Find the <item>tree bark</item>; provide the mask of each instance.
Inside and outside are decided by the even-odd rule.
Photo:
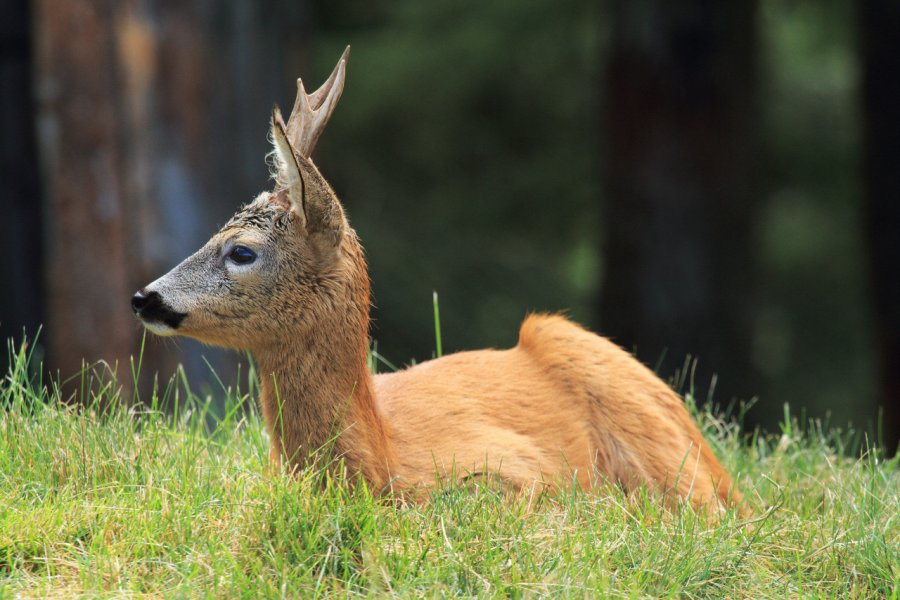
[[[616,0],[613,4],[613,38],[607,73],[606,127],[609,136],[606,211],[607,230],[605,253],[607,268],[600,300],[600,319],[604,332],[652,366],[661,360],[660,375],[670,375],[690,355],[699,357],[698,385],[708,383],[713,372],[719,375],[717,401],[726,402],[735,397],[747,399],[757,390],[750,360],[750,337],[753,315],[753,274],[751,251],[751,226],[758,201],[753,179],[755,110],[756,1],[752,0],[718,3],[696,0],[681,2]]]
[[[878,348],[880,360],[880,403],[883,408],[882,434],[884,447],[889,454],[895,454],[900,443],[900,111],[900,3],[893,0],[867,0],[858,4],[861,14],[861,45],[863,69],[864,168],[864,202],[868,231],[870,269],[874,302]]]
[[[115,0],[68,0],[64,3],[42,0],[37,3],[37,56],[39,120],[46,179],[45,214],[46,290],[49,357],[51,367],[66,377],[79,370],[83,361],[106,360],[111,366],[126,362],[138,332],[127,310],[123,310],[129,296],[127,202],[123,187],[121,111],[114,31]]]
[[[41,205],[32,88],[32,55],[30,39],[31,9],[28,0],[10,0],[0,5],[0,88],[3,92],[0,96],[0,168],[0,235],[0,278],[8,291],[0,294],[0,359],[1,377],[6,371],[6,340],[12,336],[18,340],[23,333],[30,339],[34,338],[43,319],[43,305],[41,281],[42,256],[41,235]]]

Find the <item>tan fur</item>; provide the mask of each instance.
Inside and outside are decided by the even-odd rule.
[[[651,371],[613,343],[555,315],[531,315],[523,322],[515,348],[457,353],[395,373],[372,376],[367,368],[370,289],[362,247],[333,191],[308,157],[328,115],[311,126],[294,113],[286,128],[276,110],[272,130],[281,184],[243,209],[199,251],[138,294],[157,294],[165,311],[134,310],[157,333],[187,335],[212,344],[252,351],[262,380],[261,408],[272,440],[271,461],[277,464],[285,455],[293,466],[303,467],[312,453],[327,445],[374,489],[425,490],[446,479],[490,474],[517,488],[576,481],[586,489],[608,479],[630,490],[643,485],[710,509],[741,498],[691,419],[681,399]],[[344,84],[341,67],[324,87],[298,105],[331,109]],[[251,265],[235,265],[228,255],[236,243],[252,249],[258,257]],[[303,132],[309,139],[291,139],[291,131]],[[180,321],[165,321],[166,315],[180,315]]]

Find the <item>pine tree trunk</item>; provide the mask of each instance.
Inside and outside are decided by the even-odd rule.
[[[716,400],[724,403],[735,397],[747,399],[757,392],[750,360],[753,286],[750,230],[758,202],[753,180],[755,109],[756,1],[713,2],[613,1],[613,39],[608,66],[606,124],[610,144],[607,198],[606,276],[600,299],[600,321],[604,332],[652,366],[665,354],[659,374],[670,375],[690,355],[699,357],[698,385],[704,386],[715,372],[720,376]]]
[[[120,89],[117,66],[114,27],[115,1],[69,0],[62,2],[43,0],[36,3],[37,39],[37,81],[40,129],[45,171],[45,226],[47,329],[50,365],[65,377],[79,370],[83,361],[105,360],[111,365],[126,362],[138,332],[126,308],[130,289],[128,273],[128,205],[124,190]]]
[[[880,360],[881,397],[879,403],[883,408],[883,441],[888,452],[894,454],[900,443],[900,33],[900,3],[893,0],[867,0],[860,3],[863,74],[864,158],[864,200],[868,229],[869,250]]]
[[[0,222],[0,282],[4,282],[5,292],[0,294],[0,360],[1,376],[6,373],[6,340],[13,336],[19,343],[23,331],[29,339],[33,339],[43,319],[43,303],[41,281],[42,256],[41,235],[41,207],[32,86],[33,75],[31,41],[28,34],[31,24],[31,6],[27,0],[8,0],[0,6],[0,90],[0,123],[4,124],[0,149]]]

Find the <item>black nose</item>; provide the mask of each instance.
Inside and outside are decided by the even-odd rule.
[[[148,322],[161,322],[174,329],[177,329],[182,321],[186,316],[186,314],[177,312],[168,307],[159,293],[152,291],[148,291],[141,289],[136,292],[132,297],[131,304],[134,314],[143,321]]]
[[[159,295],[155,292],[146,293],[142,288],[134,294],[131,300],[131,305],[134,313],[138,315],[148,307],[155,303],[159,303]]]
[[[139,314],[150,301],[150,296],[143,291],[145,290],[137,290],[131,298],[131,310],[133,310],[135,315]]]

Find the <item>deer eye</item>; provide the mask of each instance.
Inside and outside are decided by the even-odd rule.
[[[240,265],[252,263],[257,257],[256,253],[250,249],[244,246],[237,245],[232,249],[228,255],[228,258],[233,262]]]

